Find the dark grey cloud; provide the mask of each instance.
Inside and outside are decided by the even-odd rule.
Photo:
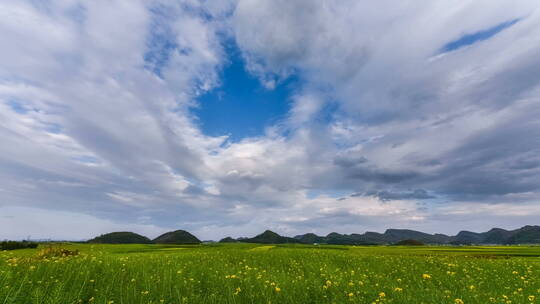
[[[411,170],[386,169],[377,167],[378,166],[370,162],[366,157],[359,155],[342,155],[335,158],[334,159],[333,163],[338,166],[340,171],[344,173],[346,179],[350,179],[354,180],[356,179],[373,183],[388,184],[394,184],[413,179],[419,175],[418,173]]]
[[[540,155],[540,134],[536,117],[539,113],[537,107],[525,107],[529,111],[523,116],[509,120],[494,127],[484,130],[478,134],[469,138],[456,149],[442,156],[446,163],[430,177],[438,181],[437,190],[445,193],[455,198],[482,200],[493,200],[502,195],[520,193],[535,192],[539,190],[536,182],[540,177],[539,159]]]

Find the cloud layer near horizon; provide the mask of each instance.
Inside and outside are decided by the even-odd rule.
[[[289,235],[304,232],[360,232],[394,227],[453,233],[458,229],[482,230],[497,226],[508,228],[534,223],[540,214],[540,58],[540,11],[536,1],[463,1],[458,4],[444,1],[409,2],[307,1],[57,1],[40,2],[6,1],[0,4],[0,223],[1,238],[59,238],[82,239],[113,230],[133,230],[153,237],[170,229],[187,229],[204,239],[256,234],[267,227]],[[231,60],[225,45],[232,41],[239,49],[247,70],[271,91],[290,77],[298,77],[289,112],[259,136],[232,142],[226,136],[214,137],[203,134],[191,109],[198,106],[197,97],[222,85],[221,72]],[[492,36],[468,43],[459,40],[508,23]]]

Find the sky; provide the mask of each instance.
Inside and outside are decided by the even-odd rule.
[[[452,234],[461,230],[486,231],[493,227],[512,229],[540,222],[540,5],[536,0],[391,1],[259,0],[158,0],[34,1],[8,0],[0,1],[0,239],[30,239],[84,240],[110,231],[133,231],[153,238],[168,230],[187,229],[202,240],[255,235],[267,229],[289,236],[304,233],[359,233],[397,228]]]

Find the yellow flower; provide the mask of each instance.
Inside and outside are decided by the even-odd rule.
[[[397,287],[393,289],[395,290],[393,291],[399,292],[403,291],[403,289],[398,287]]]
[[[529,295],[528,298],[529,301],[533,302],[535,300],[535,296],[533,295]]]
[[[386,296],[386,295],[384,292],[380,292],[379,294],[379,298],[380,296],[381,298]]]
[[[458,298],[456,298],[454,302],[456,303],[454,304],[464,304],[464,301],[462,299]]]
[[[431,275],[427,274],[422,274],[422,278],[425,279],[431,279]]]
[[[238,295],[241,291],[241,288],[239,287],[238,286],[235,290],[234,295]]]
[[[354,295],[354,293],[350,292],[349,294],[348,292],[348,297],[353,297]]]
[[[275,287],[275,291],[278,292],[282,291],[281,290],[279,287]]]

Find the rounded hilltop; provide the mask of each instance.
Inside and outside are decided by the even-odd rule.
[[[103,234],[88,241],[88,243],[115,244],[188,244],[200,244],[201,242],[199,239],[190,233],[184,230],[173,231],[167,232],[152,240],[144,236],[131,232],[114,232]]]
[[[149,244],[153,242],[146,237],[132,232],[110,232],[112,233],[103,234],[88,241],[88,243],[93,243],[114,244]]]
[[[220,243],[235,243],[239,241],[231,237],[224,237],[226,238],[222,238],[219,242]]]
[[[199,239],[190,233],[184,230],[177,230],[175,231],[167,232],[154,239],[154,243],[161,244],[200,244],[201,242]]]

